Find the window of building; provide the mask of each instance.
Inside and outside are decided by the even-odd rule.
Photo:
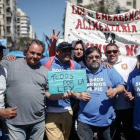
[[[83,3],[83,0],[77,0],[77,3]]]
[[[132,4],[132,2],[126,2],[127,7],[128,6],[131,6]]]

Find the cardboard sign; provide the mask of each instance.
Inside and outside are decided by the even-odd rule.
[[[68,90],[76,92],[82,92],[87,91],[87,83],[86,70],[82,69],[83,70],[73,70],[57,71],[49,71],[48,74],[49,93],[52,94],[58,94],[67,93]]]

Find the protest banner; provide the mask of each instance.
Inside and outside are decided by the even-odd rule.
[[[120,49],[121,55],[126,56],[135,56],[136,50],[140,45],[140,9],[137,9],[132,11],[119,14],[111,15],[109,15],[89,10],[79,6],[67,2],[66,16],[65,23],[65,31],[64,40],[69,42],[70,43],[75,40],[81,39],[85,42],[87,47],[94,46],[95,46],[99,47],[104,57],[105,52],[105,48],[107,44],[114,40],[117,45],[118,45]]]
[[[58,94],[67,93],[68,90],[76,92],[82,92],[87,91],[87,81],[86,70],[82,69],[83,70],[72,70],[56,71],[49,71],[48,73],[48,77],[49,93],[52,94]]]

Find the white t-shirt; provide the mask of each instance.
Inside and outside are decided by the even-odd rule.
[[[126,83],[130,72],[134,70],[135,67],[137,62],[136,58],[119,56],[118,61],[114,64],[110,63],[114,68],[123,78]],[[131,103],[125,100],[124,93],[117,95],[116,97],[114,106],[115,110],[119,110],[131,108],[132,107]],[[107,59],[106,62],[108,62],[109,63]]]
[[[4,67],[0,65],[0,108],[5,108],[4,97],[4,92],[6,89],[6,83],[7,71]]]

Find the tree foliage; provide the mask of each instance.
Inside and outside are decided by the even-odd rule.
[[[29,37],[20,37],[18,43],[17,41],[17,45],[15,49],[15,50],[24,51],[24,47],[27,43],[27,42],[31,40]]]

